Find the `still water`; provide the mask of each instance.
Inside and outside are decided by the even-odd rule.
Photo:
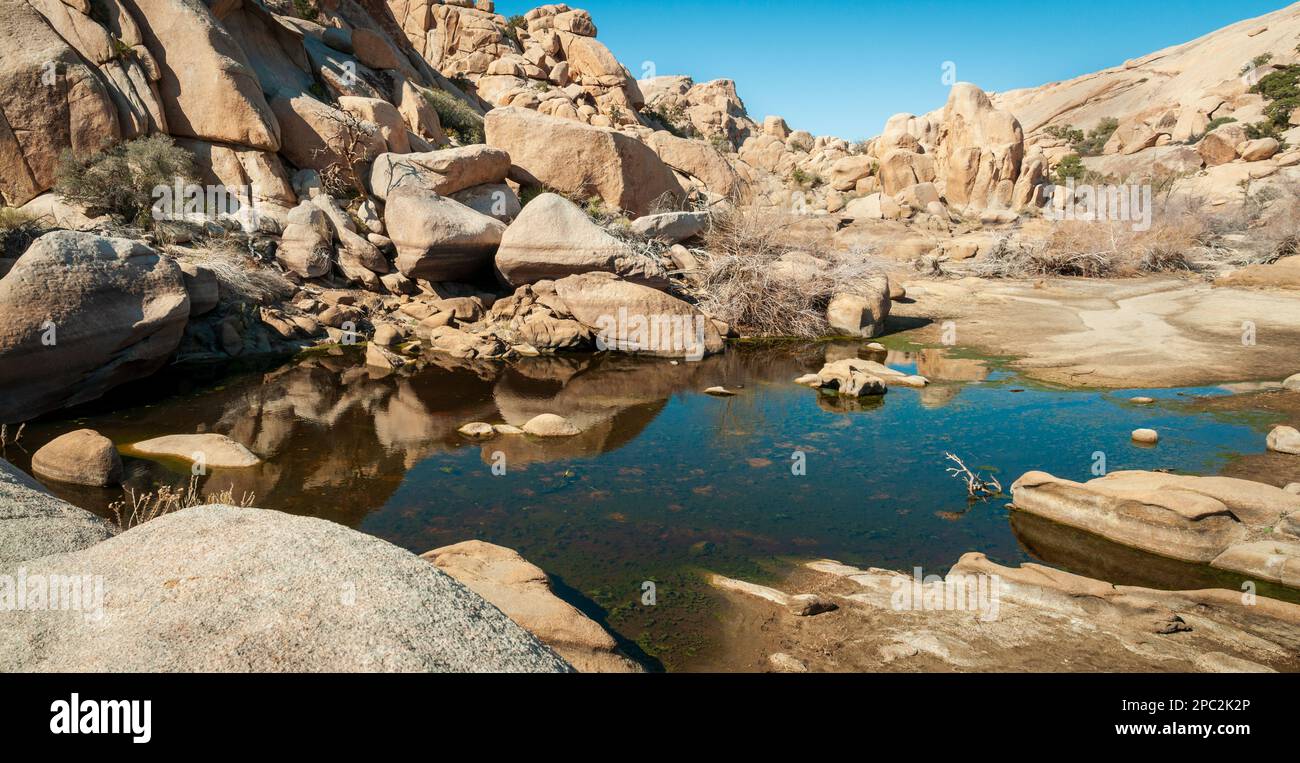
[[[75,418],[30,426],[23,444],[30,452],[62,432],[90,426],[122,445],[168,433],[221,432],[245,444],[267,461],[252,469],[211,473],[201,487],[255,494],[258,507],[337,521],[419,553],[474,537],[515,549],[554,576],[558,591],[625,639],[627,648],[652,668],[687,669],[713,646],[718,623],[701,572],[717,572],[761,582],[775,579],[791,560],[828,557],[852,564],[943,574],[965,551],[981,551],[1002,564],[1039,561],[1124,583],[1183,588],[1218,582],[1217,574],[1141,555],[1007,511],[1005,500],[968,504],[964,484],[945,473],[947,452],[1009,484],[1030,469],[1084,481],[1103,454],[1108,469],[1166,469],[1216,474],[1230,456],[1264,451],[1259,426],[1195,412],[1181,402],[1193,396],[1228,394],[1215,389],[1153,391],[1159,404],[1141,408],[1126,401],[1140,391],[1108,392],[1051,389],[1032,384],[990,361],[921,347],[878,353],[851,343],[736,347],[697,364],[607,355],[525,359],[508,365],[431,358],[423,368],[387,375],[365,368],[358,353],[316,354],[286,366],[203,382],[154,380]],[[852,356],[874,359],[933,380],[925,390],[894,388],[883,399],[847,404],[791,382],[832,360]],[[520,436],[473,443],[456,432],[466,422],[522,424],[540,413],[562,414],[583,428],[579,437],[546,441]],[[138,490],[189,482],[189,466],[126,458],[128,482]],[[123,491],[51,486],[62,497],[101,514]],[[1137,427],[1156,427],[1163,437],[1156,448],[1135,447],[1128,435]],[[716,384],[738,389],[735,398],[715,398],[702,393]],[[657,604],[642,605],[643,582],[656,583]],[[24,453],[5,454],[25,469]]]

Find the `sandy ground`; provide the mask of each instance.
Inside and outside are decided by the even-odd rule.
[[[916,278],[904,278],[909,299],[894,303],[888,328],[920,343],[943,343],[945,325],[957,345],[972,347],[989,354],[1014,358],[1012,365],[1038,381],[1080,387],[1115,388],[1152,388],[1207,385],[1241,381],[1280,380],[1300,371],[1300,291],[1219,288],[1198,280],[1165,277],[1133,279],[1048,279],[1036,281],[1010,281],[969,278],[949,280]]]

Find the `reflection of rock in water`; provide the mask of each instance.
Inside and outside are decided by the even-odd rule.
[[[863,397],[854,397],[836,394],[830,391],[818,390],[817,402],[820,409],[833,413],[853,413],[866,412],[881,409],[886,403],[886,395],[874,395]]]
[[[1088,577],[1104,580],[1119,585],[1129,585],[1168,590],[1187,590],[1219,588],[1239,591],[1246,577],[1229,572],[1159,556],[1114,543],[1098,536],[1027,513],[1013,510],[1010,514],[1011,528],[1027,552],[1049,565]],[[1300,593],[1280,586],[1258,583],[1258,594],[1293,602],[1300,602]]]
[[[132,442],[164,434],[214,432],[232,437],[266,460],[261,466],[239,470],[215,470],[199,482],[207,495],[231,488],[237,497],[252,492],[259,507],[330,518],[356,526],[368,512],[385,504],[416,464],[438,454],[481,447],[486,461],[500,450],[511,464],[565,460],[608,453],[635,439],[657,417],[673,394],[698,392],[712,385],[790,384],[790,380],[820,362],[820,347],[803,345],[735,351],[691,363],[613,355],[538,357],[507,364],[429,356],[394,372],[377,372],[362,365],[360,354],[320,355],[268,373],[230,378],[218,389],[105,416],[87,423],[117,441]],[[485,444],[468,441],[456,431],[470,420],[521,425],[540,413],[555,413],[575,421],[583,430],[582,436],[544,440],[522,436],[500,436]],[[128,459],[129,484],[139,492],[153,491],[159,482],[185,487],[191,475],[151,461]],[[754,421],[736,425],[735,418],[761,415],[761,406],[743,396],[735,404],[717,409],[728,425],[755,427]],[[104,490],[77,496],[78,504],[103,512],[121,494]]]

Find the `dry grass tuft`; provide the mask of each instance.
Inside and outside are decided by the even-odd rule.
[[[817,338],[827,335],[826,309],[833,295],[862,289],[867,279],[881,274],[883,269],[866,253],[809,252],[827,263],[823,269],[807,269],[802,277],[793,277],[778,266],[778,260],[793,249],[784,243],[791,218],[767,211],[734,211],[715,214],[711,228],[705,235],[705,253],[700,253],[701,266],[695,278],[697,305],[706,313],[754,336],[772,337]]]
[[[187,489],[164,485],[155,492],[137,494],[132,488],[127,488],[125,498],[110,505],[118,529],[124,531],[174,512],[192,507],[212,504],[229,505],[245,508],[252,506],[256,496],[246,491],[236,502],[233,487],[207,495],[200,492],[197,483],[197,477],[192,477]]]
[[[231,234],[224,237],[208,238],[197,246],[169,248],[169,253],[179,261],[191,262],[209,269],[216,275],[223,296],[228,295],[240,301],[267,304],[292,296],[295,286],[279,272],[260,263],[251,248],[251,240],[240,234]]]

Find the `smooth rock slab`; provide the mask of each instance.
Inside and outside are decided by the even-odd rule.
[[[71,484],[103,487],[121,483],[123,467],[121,459],[112,441],[92,430],[82,429],[62,435],[36,451],[32,459],[32,471],[41,478]]]
[[[103,616],[98,622],[64,612],[25,611],[8,613],[0,637],[0,671],[246,672],[568,672],[571,668],[548,648],[483,599],[415,555],[332,522],[255,509],[203,505],[167,515],[84,550],[25,562],[28,576],[76,573],[103,577]]]
[[[639,667],[616,652],[616,640],[599,625],[553,593],[547,574],[510,549],[479,541],[468,541],[427,552],[423,557],[497,607],[517,623],[556,651],[581,672],[640,672]]]
[[[130,446],[131,451],[148,456],[174,457],[215,468],[246,468],[261,464],[261,459],[241,444],[224,435],[216,434],[194,434],[165,436],[136,443]]]

